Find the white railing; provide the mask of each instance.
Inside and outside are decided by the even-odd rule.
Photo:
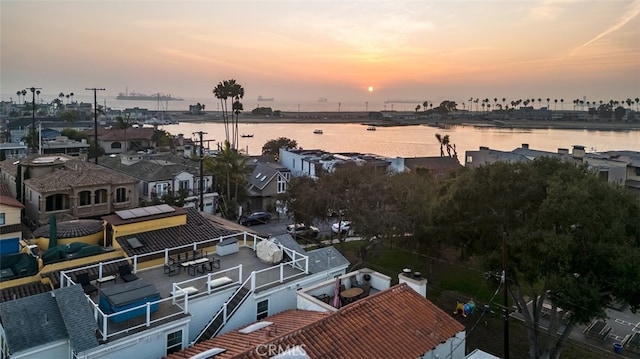
[[[277,244],[293,260],[271,267],[250,273],[246,280],[242,282],[242,264],[237,266],[179,282],[173,284],[173,293],[177,293],[191,284],[203,282],[207,291],[190,294],[184,290],[179,296],[173,295],[167,298],[147,303],[111,314],[106,314],[99,308],[99,304],[92,301],[89,295],[85,296],[94,308],[94,318],[97,322],[102,340],[106,340],[111,337],[126,333],[134,329],[148,327],[157,322],[188,313],[189,300],[195,297],[214,294],[218,289],[210,288],[208,284],[213,278],[223,272],[227,275],[231,272],[238,270],[237,280],[231,283],[240,284],[240,288],[251,282],[250,292],[254,292],[258,289],[281,283],[290,279],[308,274],[308,258],[309,257]],[[170,252],[178,252],[185,249],[196,250],[200,247],[209,246],[229,238],[240,236],[241,245],[255,251],[257,242],[265,239],[253,234],[245,232],[171,248],[126,258],[108,261],[60,272],[60,287],[77,284],[72,280],[70,274],[79,271],[84,271],[91,268],[98,268],[98,279],[103,277],[105,266],[114,263],[126,263],[132,265],[132,272],[136,273],[138,269],[138,262],[147,257],[163,255],[165,265],[168,261]],[[110,319],[117,316],[126,316],[128,312],[139,311],[144,308],[145,320],[138,324],[129,326],[119,331],[109,332],[109,325],[122,325],[117,323],[111,324]],[[285,265],[302,270],[292,275],[285,275],[284,270]],[[152,309],[164,304],[168,307],[170,313],[166,314],[166,309],[156,311]],[[254,241],[251,246],[247,244],[248,240]],[[227,313],[223,313],[225,322],[227,318]],[[222,307],[226,310],[228,301]],[[276,278],[270,281],[271,276]],[[177,301],[178,296],[182,299]],[[276,275],[272,274],[277,271]]]

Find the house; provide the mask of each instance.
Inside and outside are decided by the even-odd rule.
[[[305,176],[309,176],[316,179],[322,171],[333,172],[336,168],[346,165],[355,164],[368,167],[373,170],[386,171],[397,171],[398,169],[393,160],[385,157],[373,154],[347,153],[331,153],[321,150],[286,149],[282,147],[279,152],[279,163],[289,169],[293,177]]]
[[[271,162],[258,162],[251,174],[248,181],[248,192],[250,199],[249,210],[262,210],[271,211],[276,207],[277,196],[285,193],[288,187],[288,184],[291,178],[291,173],[289,169],[277,163]]]
[[[88,151],[90,146],[85,140],[79,141],[71,140],[65,136],[56,136],[56,137],[41,141],[40,146],[40,153],[53,155],[58,154],[64,154],[78,157],[82,160],[86,160]]]
[[[22,238],[22,234],[21,213],[25,206],[17,200],[11,193],[10,186],[5,183],[0,183],[0,256],[18,253],[20,248],[19,243]]]
[[[139,180],[138,191],[142,203],[149,203],[162,200],[163,196],[168,195],[177,196],[183,194],[189,203],[194,204],[198,207],[199,195],[203,193],[204,206],[207,213],[214,213],[217,206],[217,194],[213,192],[213,173],[204,173],[202,177],[203,186],[200,185],[200,171],[199,162],[176,155],[168,154],[153,154],[137,153],[135,154],[127,154],[103,156],[98,159],[98,163],[103,166],[135,178]]]
[[[149,148],[155,148],[156,142],[154,139],[154,128],[133,127],[125,129],[103,128],[98,128],[97,132],[98,138],[98,144],[105,154],[116,154],[125,153],[130,150],[139,151]],[[90,129],[85,131],[90,141],[94,140],[95,134],[95,129]]]
[[[187,357],[207,357],[214,354],[216,358],[318,358],[325,357],[348,358],[442,358],[460,359],[465,357],[465,327],[419,293],[404,281],[398,285],[381,291],[336,309],[322,302],[328,309],[317,307],[304,309],[305,288],[299,294],[298,308],[284,311],[244,327],[192,346],[166,357],[172,359]],[[335,280],[328,281],[330,288]]]
[[[25,206],[25,220],[34,227],[38,227],[49,222],[49,215],[69,214],[77,218],[89,218],[105,215],[117,210],[133,208],[138,207],[139,200],[138,189],[139,180],[135,178],[101,166],[79,160],[69,155],[32,155],[19,161],[7,160],[0,162],[1,177],[9,183],[15,183],[14,194]]]
[[[492,150],[485,146],[481,146],[478,151],[465,151],[465,167],[469,168],[473,168],[492,163],[499,162],[517,163],[524,162],[529,162],[539,157],[553,157],[565,160],[573,160],[584,156],[584,147],[575,145],[571,155],[568,149],[560,148],[555,152],[544,151],[531,149],[528,144],[522,144],[522,146],[511,151]]]
[[[3,161],[7,159],[14,159],[14,160],[23,158],[27,156],[29,152],[28,153],[28,148],[26,144],[22,143],[10,143],[6,142],[4,143],[0,143],[0,161]]]
[[[299,290],[345,274],[349,261],[325,249],[317,256],[329,257],[331,266],[309,264],[311,255],[249,233],[231,229],[208,220],[193,208],[185,209],[164,204],[119,211],[104,218],[104,245],[110,251],[83,258],[70,257],[63,261],[41,267],[38,275],[0,284],[0,295],[7,307],[17,302],[43,293],[44,288],[75,288],[84,302],[72,302],[69,308],[91,311],[89,317],[79,312],[86,325],[74,330],[74,336],[79,331],[98,339],[79,349],[71,339],[65,354],[60,354],[58,343],[72,332],[60,330],[54,340],[22,342],[15,341],[9,332],[17,329],[5,325],[4,314],[0,312],[0,342],[7,343],[6,350],[10,353],[38,353],[39,357],[74,358],[121,358],[131,356],[157,358],[183,349],[191,343],[200,342],[249,324],[257,319],[295,308]],[[58,303],[50,301],[38,304],[48,313],[56,313]],[[44,295],[57,301],[60,295],[48,292]],[[79,285],[83,277],[89,279],[89,285]]]
[[[98,340],[94,334],[98,327],[92,316],[91,308],[86,305],[86,298],[81,286],[69,286],[15,300],[0,302],[0,317],[2,321],[0,335],[4,340],[0,346],[1,358],[69,358],[88,349],[98,346]]]
[[[590,170],[596,173],[603,179],[611,183],[615,183],[627,187],[634,193],[640,195],[640,152],[624,150],[587,153],[584,146],[574,144],[571,151],[566,148],[560,148],[555,152],[537,150],[530,148],[528,144],[522,144],[522,146],[511,151],[505,151],[493,150],[483,146],[477,151],[466,151],[465,156],[465,167],[473,168],[501,161],[510,163],[529,162],[539,157],[552,157],[580,164],[586,164]]]

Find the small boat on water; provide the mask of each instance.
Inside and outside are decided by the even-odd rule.
[[[368,126],[367,129],[367,131],[376,131],[376,127],[374,126]]]
[[[253,137],[253,134],[242,134],[241,137],[245,138],[249,138]]]
[[[316,129],[312,132],[315,134],[323,134],[323,130],[319,129]]]

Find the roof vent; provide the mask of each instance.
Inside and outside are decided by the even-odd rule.
[[[207,359],[222,353],[226,352],[226,349],[214,347],[215,348],[212,348],[197,354],[190,357],[190,359]]]
[[[417,279],[420,279],[421,277],[421,272],[417,271],[413,273],[413,277]]]
[[[411,273],[412,273],[411,269],[408,268],[404,268],[403,270],[403,274],[404,276],[411,277]]]

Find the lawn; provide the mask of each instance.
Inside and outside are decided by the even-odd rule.
[[[398,275],[406,267],[414,272],[419,271],[428,281],[427,298],[464,325],[467,331],[467,352],[477,348],[503,358],[504,317],[501,310],[503,296],[502,291],[496,292],[498,281],[494,275],[487,275],[472,261],[462,262],[455,253],[441,252],[432,256],[421,255],[410,250],[395,247],[388,247],[371,254],[364,266],[385,274],[391,277],[392,285],[398,283]],[[509,322],[509,349],[511,358],[528,358],[528,346],[526,330],[523,324],[512,318]],[[572,359],[590,359],[616,357],[615,353],[602,351],[593,352],[578,343],[565,342],[561,357]],[[466,303],[472,299],[479,310],[465,318],[454,315],[454,311],[457,301]],[[356,254],[361,242],[348,242],[334,246],[354,264],[356,261]]]

